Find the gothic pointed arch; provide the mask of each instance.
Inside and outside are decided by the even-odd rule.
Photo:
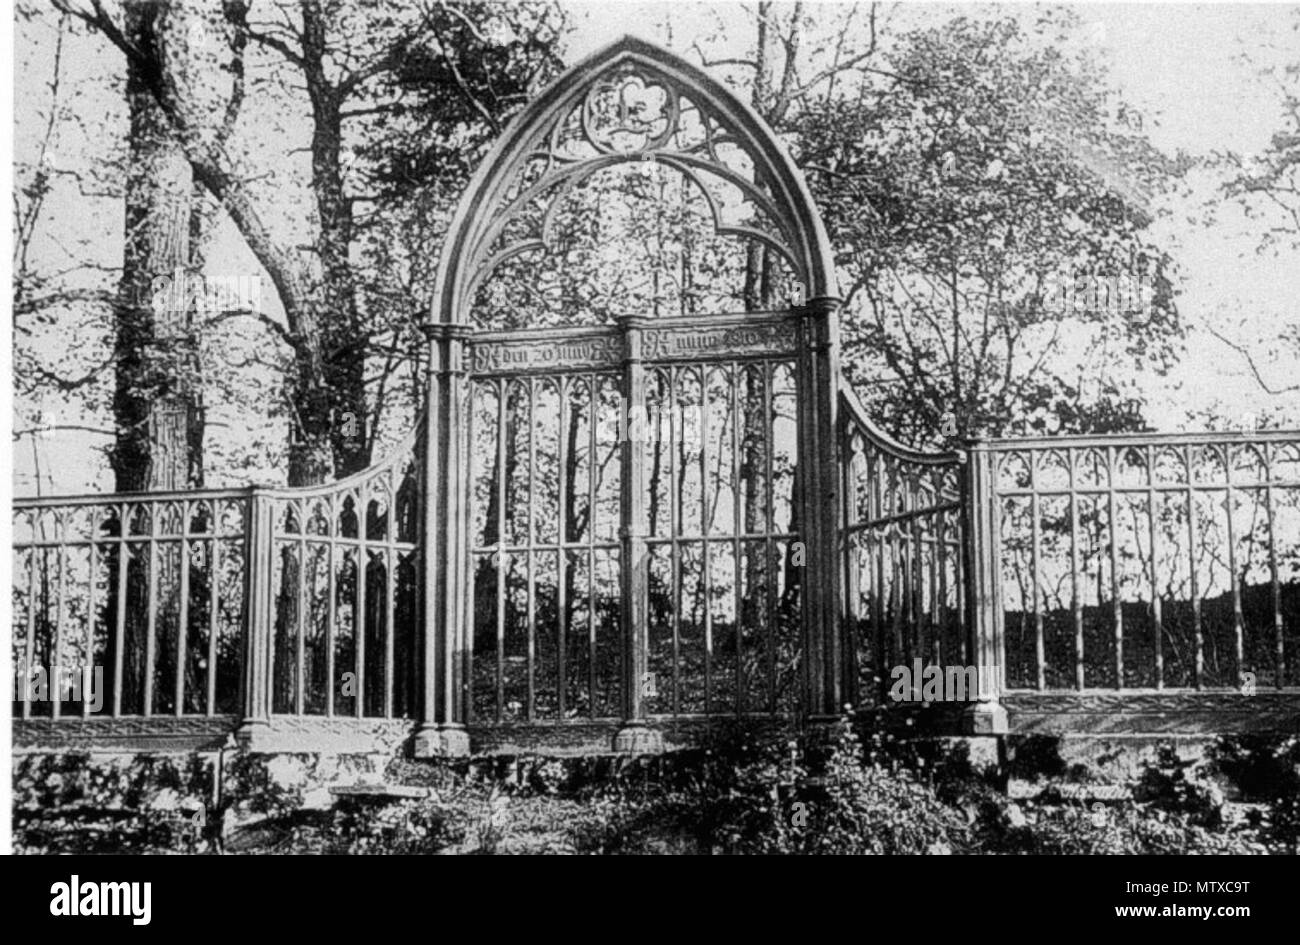
[[[513,119],[474,176],[453,217],[439,265],[433,302],[435,323],[468,323],[477,290],[506,263],[530,253],[555,249],[557,208],[563,199],[602,171],[632,162],[653,161],[678,173],[694,190],[717,235],[755,242],[773,253],[796,288],[789,295],[808,299],[836,297],[833,260],[825,230],[802,176],[785,147],[755,111],[707,73],[659,47],[627,35],[570,68]]]

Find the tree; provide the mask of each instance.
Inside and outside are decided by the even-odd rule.
[[[1169,256],[1144,236],[1150,218],[1139,195],[1162,187],[1179,169],[1149,146],[1141,133],[1119,122],[1125,106],[1107,93],[1103,76],[1085,56],[1069,54],[1071,21],[1042,20],[1031,34],[1011,18],[982,22],[962,18],[897,36],[875,83],[860,83],[807,109],[797,121],[797,149],[826,218],[842,269],[844,370],[891,432],[909,443],[937,443],[946,424],[950,433],[1063,431],[1094,432],[1141,428],[1140,399],[1130,379],[1133,369],[1166,369],[1175,357],[1182,329],[1172,295]]]
[[[202,485],[203,412],[196,359],[194,310],[187,287],[202,268],[203,194],[197,192],[188,162],[171,135],[166,118],[149,91],[149,80],[138,57],[127,62],[126,94],[129,119],[123,265],[115,309],[114,357],[116,380],[114,400],[115,444],[110,456],[119,492],[177,489]],[[195,21],[162,2],[129,2],[124,9],[124,36],[165,71],[182,71],[188,66],[187,29]],[[225,119],[227,133],[237,113],[243,85],[236,84]],[[234,49],[235,69],[241,67],[241,49]]]
[[[59,5],[100,31],[137,70],[195,177],[227,214],[270,279],[284,313],[284,324],[256,311],[229,313],[257,317],[287,353],[286,404],[290,412],[289,483],[306,484],[366,467],[374,444],[373,429],[384,399],[377,398],[372,412],[367,395],[368,380],[382,390],[393,368],[400,332],[388,328],[393,279],[386,294],[366,295],[356,258],[365,234],[383,232],[386,216],[400,215],[390,200],[401,188],[370,190],[368,185],[383,181],[366,162],[364,144],[378,132],[396,127],[428,133],[440,108],[461,109],[460,98],[474,101],[475,123],[459,125],[456,144],[444,145],[443,158],[454,147],[467,145],[517,104],[518,88],[503,96],[495,83],[505,75],[528,77],[514,53],[545,59],[538,51],[559,38],[554,27],[534,46],[511,30],[537,24],[514,9],[425,3],[414,6],[380,2],[361,7],[315,0],[268,4],[275,16],[262,20],[240,1],[224,5],[224,29],[259,51],[258,64],[272,70],[267,102],[259,102],[259,119],[279,107],[296,128],[306,114],[309,162],[306,185],[291,198],[269,201],[299,212],[287,223],[269,224],[264,178],[280,175],[254,173],[212,115],[213,88],[223,84],[215,68],[184,76],[128,32],[98,0],[85,9],[61,0]],[[438,177],[449,165],[428,161],[409,169],[397,165],[408,187]],[[366,377],[372,340],[391,331],[387,356],[378,378]],[[408,322],[421,306],[418,299],[403,299]],[[233,86],[243,73],[231,63],[225,66]],[[419,72],[419,63],[440,62],[441,68]],[[369,258],[391,261],[380,251]],[[443,114],[444,127],[455,124]]]

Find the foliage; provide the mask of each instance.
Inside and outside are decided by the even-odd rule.
[[[91,852],[199,852],[207,848],[213,828],[206,804],[212,789],[212,769],[208,759],[193,755],[179,757],[146,755],[99,758],[76,752],[63,754],[37,754],[15,757],[13,770],[14,844],[17,853]]]
[[[1300,853],[1300,735],[1280,739],[1264,736],[1245,735],[1220,738],[1211,753],[1212,765],[1239,787],[1245,799],[1264,803],[1267,807],[1265,822],[1260,825],[1266,838],[1292,853]]]
[[[1221,787],[1206,778],[1198,762],[1181,759],[1173,746],[1163,745],[1158,748],[1156,760],[1146,765],[1135,789],[1135,799],[1152,803],[1158,809],[1187,815],[1191,823],[1209,827],[1216,827],[1222,824],[1225,798]]]
[[[869,760],[849,719],[840,720],[828,749],[817,749],[801,742],[743,742],[710,753],[697,776],[660,794],[623,796],[608,812],[609,821],[602,834],[582,838],[587,847],[597,852],[654,852],[686,849],[733,854],[862,854],[949,853],[964,850],[970,841],[960,813],[939,801],[933,786],[916,776],[913,771],[879,753],[884,741],[876,740]]]
[[[1129,806],[1112,807],[1097,802],[1091,808],[1075,805],[1045,808],[1036,813],[1033,820],[1004,830],[995,852],[1041,855],[1198,854],[1265,853],[1263,845],[1244,834],[1218,833],[1192,823],[1187,816]]]
[[[1035,799],[1011,800],[996,782],[980,776],[952,745],[860,733],[844,718],[827,733],[794,738],[725,731],[707,748],[653,759],[486,759],[452,765],[393,760],[386,771],[387,781],[429,787],[429,797],[418,799],[341,798],[331,811],[304,811],[300,791],[277,787],[277,756],[241,756],[228,763],[222,814],[207,809],[207,830],[196,830],[187,813],[211,796],[211,765],[206,758],[150,756],[97,759],[81,753],[19,756],[14,769],[15,847],[18,852],[180,852],[442,853],[1009,854],[1139,854],[1295,852],[1296,848],[1300,739],[1253,736],[1221,739],[1204,761],[1188,764],[1170,750],[1159,751],[1134,781],[1135,799],[1084,804],[1053,787],[1078,775],[1055,766]],[[222,843],[220,825],[230,807],[254,819],[240,842]],[[1245,818],[1221,797],[1218,778],[1229,779],[1254,806]]]
[[[1168,185],[1181,168],[1155,151],[1107,86],[1105,75],[1086,53],[1072,51],[1073,18],[1044,17],[1030,30],[1013,16],[987,22],[963,17],[902,35],[886,57],[880,82],[809,107],[795,122],[798,156],[806,168],[842,267],[844,362],[847,372],[895,435],[914,443],[936,442],[944,425],[949,436],[974,433],[1110,432],[1143,428],[1133,370],[1169,368],[1177,354],[1182,327],[1172,295],[1172,260],[1150,237],[1148,198]],[[1060,291],[1094,275],[1110,285],[1147,289],[1123,299]]]
[[[335,807],[333,818],[326,833],[326,852],[354,854],[416,854],[435,853],[452,844],[461,842],[467,833],[464,819],[455,808],[444,805],[435,800],[385,803],[362,799],[342,799]]]

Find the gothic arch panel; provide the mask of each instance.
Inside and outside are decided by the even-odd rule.
[[[669,222],[681,230],[680,240],[719,238],[767,250],[775,273],[791,283],[778,291],[797,305],[807,298],[835,296],[832,258],[824,229],[800,173],[774,133],[750,107],[698,68],[651,44],[627,36],[571,68],[515,117],[473,179],[452,221],[435,288],[436,321],[470,323],[478,292],[494,277],[529,255],[558,254],[566,265],[579,265],[564,227],[573,225],[573,202],[589,187],[600,186],[647,199],[652,212],[682,211]],[[658,173],[680,182],[671,198],[644,185],[660,180]],[[585,262],[599,268],[601,247],[598,239]],[[685,296],[690,275],[682,272],[679,293]],[[597,200],[598,213],[612,213]],[[504,282],[519,288],[519,277]],[[636,222],[637,209],[626,212]]]

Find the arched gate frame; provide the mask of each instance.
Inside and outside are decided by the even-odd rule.
[[[837,548],[840,519],[839,427],[840,391],[833,261],[827,237],[803,179],[783,146],[757,114],[704,72],[659,48],[628,36],[573,67],[514,119],[472,181],[452,222],[438,273],[430,334],[432,363],[427,409],[425,548],[423,704],[414,748],[417,756],[467,753],[470,722],[501,723],[503,651],[473,653],[477,561],[494,554],[497,623],[504,604],[503,555],[524,562],[527,578],[527,697],[519,721],[535,722],[534,584],[538,545],[533,523],[513,547],[500,529],[493,547],[482,547],[474,532],[472,408],[476,387],[496,391],[501,415],[512,383],[534,395],[539,383],[563,390],[589,382],[593,407],[598,377],[616,384],[623,419],[646,416],[649,375],[696,368],[707,385],[709,365],[728,365],[733,380],[749,369],[768,379],[762,390],[770,396],[773,365],[787,365],[793,381],[797,436],[792,506],[799,533],[778,538],[802,543],[795,713],[813,717],[839,711],[849,685],[840,651],[841,568]],[[709,173],[739,189],[768,227],[723,222],[721,208],[712,206],[717,232],[752,240],[781,257],[792,276],[789,307],[775,311],[675,317],[630,313],[611,324],[483,332],[470,318],[476,292],[504,261],[551,243],[552,210],[528,227],[524,211],[539,195],[564,190],[606,167],[652,159],[687,175]],[[669,544],[675,563],[678,543],[650,533],[646,504],[646,440],[621,428],[618,448],[618,528],[601,548],[590,528],[578,551],[594,570],[597,551],[616,553],[619,614],[618,706],[613,746],[618,750],[656,750],[663,741],[648,704],[648,571],[656,540]],[[496,661],[496,710],[478,720],[473,706],[474,668]],[[689,148],[675,134],[686,101],[693,107],[701,138]],[[649,116],[628,105],[628,90],[658,89],[660,111]],[[563,570],[569,558],[568,534],[561,534],[547,551]],[[560,655],[558,720],[574,713],[565,707],[564,658]],[[743,156],[744,174],[720,157],[724,145]],[[582,149],[566,151],[565,136],[576,130]],[[776,541],[769,514],[764,534],[744,540]],[[741,555],[741,524],[726,538]],[[706,695],[706,715],[720,715]],[[744,708],[739,693],[728,713]],[[498,515],[508,500],[502,488]]]

